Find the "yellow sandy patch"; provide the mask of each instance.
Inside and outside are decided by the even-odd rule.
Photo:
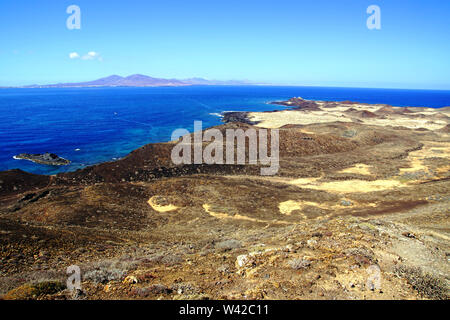
[[[423,164],[423,160],[422,159],[416,158],[411,157],[409,161],[410,161],[410,167],[408,168],[400,168],[400,174],[411,172],[422,171],[428,171],[428,167]]]
[[[396,126],[401,126],[412,129],[427,128],[425,129],[434,130],[441,129],[447,125],[447,122],[443,120],[430,121],[427,119],[416,118],[416,119],[405,118],[401,116],[396,116],[386,119],[379,119],[363,120],[364,124],[383,126],[392,126],[394,120]]]
[[[286,110],[272,113],[256,112],[252,112],[248,114],[250,120],[258,122],[257,126],[267,128],[279,128],[285,125],[306,125],[318,123],[341,122],[353,122],[352,116],[344,112],[350,107],[347,105],[342,105],[332,108],[324,108],[320,110]],[[413,129],[424,128],[431,130],[441,129],[447,125],[448,121],[440,119],[430,118],[438,112],[435,111],[426,118],[412,118],[407,115],[400,115],[398,114],[390,115],[385,118],[360,118],[361,122],[369,125],[388,126],[392,126],[395,121],[395,126],[401,126]],[[358,110],[365,110],[375,112],[379,107],[372,106],[352,105],[351,107]],[[324,104],[317,103],[322,106]]]
[[[438,168],[435,170],[439,173],[446,173],[450,171],[450,166],[445,166],[443,167]]]
[[[277,177],[264,177],[252,176],[251,178],[255,180],[262,180],[288,184],[303,188],[327,191],[335,193],[362,193],[385,190],[400,186],[407,186],[396,180],[382,180],[368,181],[356,179],[342,181],[322,182],[317,181],[324,177],[310,178],[300,178],[296,179]],[[247,176],[226,176],[226,177],[235,179],[241,177],[250,178]]]
[[[286,180],[284,181],[290,184],[295,185],[300,187],[311,184],[315,182],[321,178],[298,178],[300,179]]]
[[[285,215],[291,215],[292,212],[296,210],[301,210],[303,206],[297,201],[292,200],[288,200],[288,201],[281,202],[279,205],[279,212]]]
[[[297,182],[298,179],[290,182],[290,183],[300,187],[337,193],[362,193],[385,190],[400,186],[402,184],[398,181],[394,180],[382,180],[368,181],[355,179],[343,181],[338,181],[318,183],[307,183],[299,185]]]
[[[167,205],[159,205],[155,202],[155,198],[158,196],[153,196],[148,200],[148,204],[152,207],[153,210],[160,212],[168,212],[176,210],[180,208],[176,206],[171,204]]]
[[[246,216],[238,214],[232,215],[226,214],[228,213],[215,212],[211,210],[211,205],[207,204],[203,204],[203,209],[210,215],[216,218],[221,219],[232,219],[245,220],[253,222],[264,223],[271,223],[288,224],[292,224],[290,223],[285,221],[271,220],[265,220],[253,218]]]
[[[373,167],[365,164],[356,164],[355,166],[341,170],[339,173],[347,173],[356,174],[367,175],[371,175],[370,168],[372,168]]]
[[[310,130],[300,129],[300,132],[307,134],[311,134],[312,135],[316,134],[316,132],[308,131]]]
[[[352,122],[352,120],[344,115],[337,116],[325,111],[297,111],[287,110],[289,111],[284,111],[272,113],[263,113],[253,112],[248,115],[250,120],[258,122],[257,126],[267,128],[279,128],[285,125],[290,124],[308,125],[309,124],[328,122],[342,121],[345,122]]]
[[[347,207],[340,203],[332,205],[328,204],[315,202],[311,201],[301,201],[289,200],[280,203],[279,206],[280,213],[287,215],[291,215],[292,212],[296,210],[301,210],[307,206],[311,206],[327,210],[338,210]],[[357,202],[352,200],[342,199],[343,200],[351,201],[352,204],[351,207],[374,207],[377,205],[374,203],[361,204]],[[307,219],[306,215],[300,213],[303,218]]]
[[[426,141],[424,145],[421,150],[410,152],[406,159],[409,160],[409,168],[400,168],[400,174],[409,172],[424,171],[429,172],[429,168],[425,165],[423,160],[428,157],[441,157],[450,158],[450,143],[446,142],[436,142]],[[444,172],[443,167],[437,170],[439,172]],[[449,167],[444,167],[445,168]]]

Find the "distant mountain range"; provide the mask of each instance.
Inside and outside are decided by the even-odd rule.
[[[252,83],[244,81],[224,81],[208,80],[201,78],[193,78],[181,80],[175,79],[170,79],[156,78],[140,74],[136,74],[125,77],[113,75],[92,81],[73,83],[63,83],[43,85],[34,85],[20,86],[23,88],[57,88],[80,87],[148,87],[171,86],[181,86],[204,85],[248,85]]]

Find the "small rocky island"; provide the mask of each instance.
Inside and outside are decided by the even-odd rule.
[[[46,152],[48,153],[40,154],[29,154],[25,153],[14,156],[14,159],[28,160],[31,161],[35,163],[47,165],[58,166],[62,166],[67,165],[71,163],[69,160],[62,158],[55,154]]]

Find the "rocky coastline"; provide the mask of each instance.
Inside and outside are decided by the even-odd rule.
[[[299,126],[317,123],[348,122],[372,125],[424,130],[438,130],[446,132],[448,131],[450,115],[450,107],[435,108],[419,107],[400,107],[383,104],[371,104],[348,101],[337,102],[335,101],[318,101],[306,100],[299,97],[295,97],[284,101],[279,101],[269,102],[269,104],[286,106],[288,108],[284,110],[277,110],[261,112],[232,112],[224,113],[223,119],[224,123],[238,121],[260,127],[277,128],[295,125]]]
[[[35,163],[46,165],[55,166],[63,166],[67,165],[71,163],[72,162],[68,160],[58,156],[58,155],[51,153],[46,152],[48,153],[40,154],[32,154],[24,153],[14,156],[14,159],[21,160],[26,160],[31,161]]]

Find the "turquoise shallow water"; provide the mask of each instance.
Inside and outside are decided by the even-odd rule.
[[[216,115],[224,111],[259,111],[281,109],[281,106],[267,105],[270,101],[287,99],[294,96],[300,96],[306,99],[327,100],[349,100],[370,103],[384,103],[400,106],[425,106],[437,108],[450,105],[450,91],[341,88],[308,87],[236,86],[194,86],[188,87],[134,88],[6,89],[0,89],[0,171],[18,168],[32,173],[49,174],[70,171],[97,163],[116,159],[145,144],[170,140],[172,131],[178,128],[192,130],[194,120],[202,120],[205,128],[220,124],[222,120]],[[12,156],[22,153],[43,153],[52,152],[72,161],[72,165],[61,167],[45,166],[22,160],[14,160]]]

